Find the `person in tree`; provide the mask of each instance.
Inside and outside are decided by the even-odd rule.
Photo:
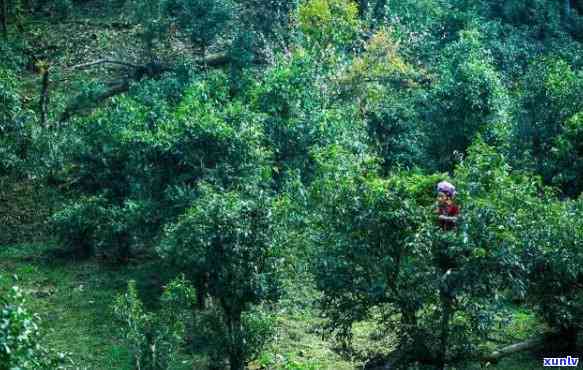
[[[442,181],[437,184],[438,197],[436,214],[438,214],[438,223],[443,230],[451,230],[455,228],[459,213],[459,207],[453,200],[456,193],[455,186],[446,181]]]

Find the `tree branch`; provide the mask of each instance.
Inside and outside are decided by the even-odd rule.
[[[507,346],[482,356],[481,361],[495,363],[502,358],[512,354],[524,351],[533,349],[543,345],[548,335],[543,335],[521,342]]]
[[[41,124],[46,128],[46,122],[48,114],[49,94],[49,66],[47,65],[41,69],[42,73],[41,93],[39,101],[39,106],[41,114]]]
[[[224,52],[211,54],[203,58],[197,59],[197,63],[206,65],[210,67],[220,67],[226,65],[232,61],[232,60],[228,53]],[[259,65],[267,63],[261,58],[256,56],[253,61],[253,64]]]
[[[201,65],[202,64],[206,64],[207,66],[216,67],[222,66],[227,64],[231,61],[227,53],[218,53],[216,54],[212,54],[200,60]]]
[[[126,62],[114,60],[106,59],[101,59],[96,61],[95,61],[77,65],[70,67],[70,69],[75,70],[83,69],[97,65],[102,64],[113,64],[120,65],[137,69],[143,66],[141,66]]]
[[[160,64],[156,62],[148,63],[144,65],[134,65],[129,63],[119,62],[118,63],[133,67],[136,70],[129,76],[120,80],[109,82],[110,88],[102,92],[87,96],[82,94],[73,99],[63,112],[59,121],[63,122],[79,111],[86,109],[90,109],[94,107],[99,103],[111,97],[129,91],[130,81],[138,81],[145,77],[149,78],[153,78],[158,76],[165,72],[172,71],[171,67]],[[107,62],[113,62],[109,60],[101,60],[85,64],[81,66],[89,66]]]
[[[88,102],[83,100],[81,96],[74,98],[72,103],[68,105],[64,112],[63,112],[59,121],[63,122],[67,120],[76,113],[81,110],[85,108],[93,108],[94,105],[111,97],[129,91],[129,82],[127,80],[117,85],[116,85],[109,89],[91,97],[91,104],[85,104]]]
[[[126,23],[117,21],[114,21],[110,23],[102,22],[94,22],[86,20],[69,20],[61,23],[70,24],[76,24],[89,26],[101,28],[127,29],[131,29],[136,26],[130,23]]]

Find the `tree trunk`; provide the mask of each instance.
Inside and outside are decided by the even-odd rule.
[[[528,350],[531,350],[544,345],[547,338],[545,335],[528,340],[505,347],[483,356],[482,355],[481,362],[487,362],[496,363],[500,359],[509,355]]]
[[[202,54],[203,66],[203,70],[206,72],[208,68],[206,61],[206,57],[207,51],[205,46],[203,44],[202,49]]]
[[[442,314],[440,326],[440,349],[438,355],[438,368],[441,370],[445,370],[447,350],[448,346],[449,330],[449,323],[451,315],[451,298],[446,291],[442,291],[440,294],[441,303],[442,307]]]
[[[196,306],[198,310],[202,310],[206,309],[207,305],[206,298],[206,294],[208,290],[209,276],[207,272],[201,276],[197,278],[195,282],[196,294],[197,301]]]
[[[565,15],[569,15],[571,12],[571,0],[563,0],[564,4],[564,9]]]
[[[129,89],[129,81],[122,81],[122,82],[114,86],[110,89],[101,93],[97,94],[91,98],[91,101],[84,100],[80,100],[79,97],[75,98],[73,102],[69,105],[61,115],[60,122],[66,121],[68,119],[75,113],[83,109],[89,109],[93,107],[91,104],[95,105],[108,98],[128,91]],[[83,94],[79,95],[83,97]]]
[[[0,0],[1,2],[1,10],[2,12],[1,16],[0,25],[3,36],[6,39],[8,37],[7,24],[7,20],[8,14],[7,16],[8,8],[8,3],[7,5],[8,0]]]
[[[83,259],[87,259],[94,256],[94,250],[92,245],[89,240],[91,240],[87,232],[83,232],[80,236],[80,238],[76,241],[73,252],[75,258]]]
[[[46,127],[46,122],[48,113],[49,95],[49,68],[47,65],[42,71],[42,82],[40,98],[39,103],[41,115],[41,125]]]
[[[563,328],[560,332],[560,338],[565,344],[565,349],[567,352],[574,353],[577,351],[577,340],[578,332],[577,328],[573,327],[568,327],[570,328]]]
[[[131,257],[131,248],[129,240],[129,236],[127,232],[121,232],[117,237],[118,254],[119,262],[126,265]]]
[[[228,314],[228,323],[229,347],[229,356],[230,370],[244,370],[245,360],[243,350],[243,330],[241,320],[242,313],[237,310]]]

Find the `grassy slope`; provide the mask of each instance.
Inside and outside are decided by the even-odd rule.
[[[61,351],[71,352],[80,369],[109,370],[131,370],[130,359],[112,314],[111,305],[115,296],[124,291],[128,280],[135,279],[143,300],[150,309],[155,309],[155,302],[163,284],[170,276],[163,276],[156,268],[156,261],[142,261],[122,269],[98,263],[94,261],[80,262],[65,261],[52,258],[50,253],[56,246],[37,244],[23,244],[0,247],[0,290],[13,285],[13,275],[18,275],[18,284],[27,292],[29,308],[41,315],[47,345]],[[301,298],[309,299],[302,289],[297,286],[292,288],[297,297],[285,301],[278,309],[278,326],[276,339],[256,362],[250,365],[252,369],[266,368],[287,369],[334,369],[343,370],[362,368],[364,359],[377,353],[387,352],[392,346],[392,336],[376,335],[370,323],[357,326],[352,356],[341,356],[332,342],[322,340],[319,329],[321,322],[315,309]],[[514,340],[528,336],[536,324],[530,316],[517,311],[513,321],[500,335],[514,337]],[[539,369],[542,361],[527,353],[514,356],[491,368],[506,370]],[[202,362],[177,364],[175,368],[202,369]]]

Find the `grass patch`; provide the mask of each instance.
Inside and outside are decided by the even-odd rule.
[[[155,260],[142,260],[121,268],[117,266],[100,264],[96,261],[69,261],[52,257],[58,246],[50,244],[20,244],[0,247],[0,289],[6,289],[17,283],[26,293],[28,306],[40,315],[47,346],[59,351],[70,352],[79,369],[106,370],[132,370],[131,358],[120,335],[111,307],[114,297],[126,290],[128,279],[136,280],[140,296],[148,310],[156,310],[163,285],[172,278]],[[387,353],[396,345],[396,338],[390,333],[379,333],[373,322],[360,323],[354,327],[353,347],[348,351],[342,351],[339,344],[322,338],[323,321],[314,305],[318,294],[308,287],[304,281],[296,287],[291,283],[281,304],[274,308],[277,312],[277,327],[275,340],[266,348],[258,359],[250,364],[249,369],[320,370],[343,370],[362,369],[368,358]],[[495,334],[499,342],[496,347],[505,345],[527,338],[540,331],[541,327],[531,313],[514,307],[511,320]],[[519,353],[487,367],[504,370],[542,369],[542,358],[530,353]],[[200,356],[184,356],[174,369],[204,369],[205,360]],[[479,369],[481,365],[474,363],[457,369],[463,370]]]

